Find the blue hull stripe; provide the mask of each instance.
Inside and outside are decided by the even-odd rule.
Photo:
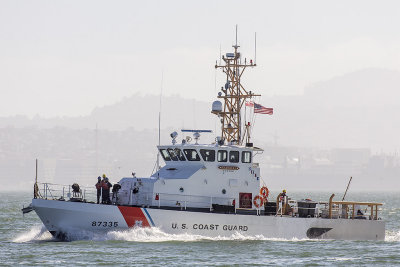
[[[146,208],[143,208],[143,209],[147,215],[153,227],[155,227],[155,225],[149,213]]]

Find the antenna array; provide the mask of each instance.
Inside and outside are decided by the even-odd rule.
[[[247,91],[241,83],[241,78],[245,69],[248,67],[255,67],[256,65],[251,59],[248,64],[246,58],[243,65],[241,59],[241,55],[238,51],[239,46],[237,43],[237,24],[236,26],[236,41],[234,46],[233,44],[234,52],[232,53],[228,53],[222,56],[223,64],[216,62],[215,68],[220,69],[226,74],[226,81],[225,86],[221,88],[222,93],[219,93],[218,98],[224,99],[224,108],[220,111],[213,110],[212,112],[221,118],[222,138],[228,142],[241,145],[243,139],[241,137],[242,133],[241,116],[241,110],[246,100],[259,95],[254,94],[250,91]]]

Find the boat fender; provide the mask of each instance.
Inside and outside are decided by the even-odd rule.
[[[259,195],[256,195],[254,198],[253,203],[256,208],[260,208],[264,203],[264,199]]]
[[[260,190],[260,194],[264,199],[268,198],[269,194],[269,189],[265,186],[263,186]]]

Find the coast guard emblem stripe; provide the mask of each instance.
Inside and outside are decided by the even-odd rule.
[[[132,207],[118,206],[118,208],[123,216],[129,228],[130,227],[136,227],[134,226],[143,227],[150,227],[150,225],[146,217],[141,208],[136,207]]]
[[[147,215],[148,220],[150,221],[152,226],[155,227],[155,225],[149,213],[146,208],[143,208],[143,210],[144,210],[146,215]]]

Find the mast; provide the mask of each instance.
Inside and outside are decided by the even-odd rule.
[[[241,61],[241,55],[237,48],[241,47],[237,43],[237,24],[236,27],[236,40],[235,45],[231,46],[234,48],[234,52],[222,56],[222,64],[216,62],[215,69],[221,69],[226,75],[226,82],[225,86],[221,88],[222,93],[218,93],[218,98],[225,100],[223,110],[219,111],[214,110],[211,112],[221,117],[222,131],[221,138],[230,143],[241,145],[243,139],[242,134],[241,110],[246,100],[259,95],[254,94],[250,91],[247,91],[241,83],[241,78],[246,68],[249,67],[254,68],[256,65],[251,59],[249,65],[246,58],[244,61],[244,65]]]

